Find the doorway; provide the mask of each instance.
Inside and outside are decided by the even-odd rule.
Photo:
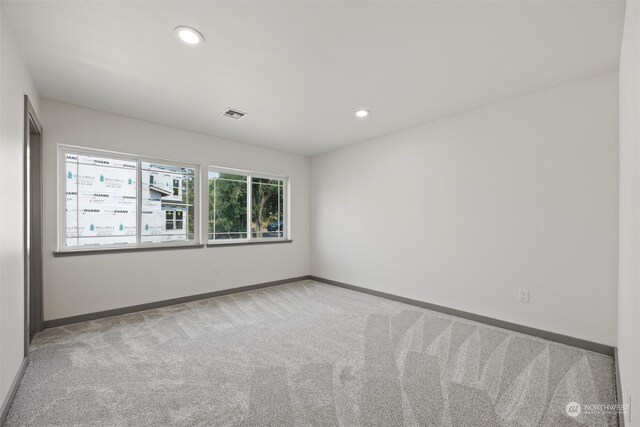
[[[27,94],[24,99],[24,240],[24,292],[25,298],[24,309],[25,313],[24,326],[25,333],[24,356],[27,356],[31,339],[35,333],[43,330],[43,301],[42,278],[42,134],[43,130]]]

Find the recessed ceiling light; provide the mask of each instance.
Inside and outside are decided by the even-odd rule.
[[[357,111],[356,110],[355,115],[359,118],[363,118],[368,116],[369,114],[370,116],[370,111],[369,111],[365,109],[361,109]]]
[[[174,34],[178,39],[186,44],[191,45],[196,45],[200,44],[205,40],[202,34],[196,30],[192,28],[184,26],[179,26],[174,29]]]

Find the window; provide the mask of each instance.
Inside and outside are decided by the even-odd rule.
[[[209,171],[209,240],[242,239],[247,239],[247,230],[249,222],[248,216],[247,203],[248,188],[247,187],[247,176],[215,171]]]
[[[182,182],[178,179],[174,179],[173,182],[173,195],[175,196],[179,196],[180,194],[180,182]]]
[[[140,164],[143,177],[149,174],[149,180],[143,178],[143,182],[154,182],[142,186],[142,191],[144,207],[142,217],[142,243],[160,243],[172,241],[195,241],[195,211],[194,207],[195,183],[195,167],[185,167],[159,162],[142,161]]]
[[[287,230],[286,199],[288,179],[283,177],[277,177],[225,169],[213,168],[209,170],[209,222],[208,233],[210,241],[222,241],[231,239],[244,240],[287,239]]]
[[[183,228],[183,211],[175,211],[175,229],[178,230],[182,230]]]
[[[184,211],[180,210],[166,210],[165,213],[165,230],[183,230],[183,225]]]
[[[166,211],[166,218],[165,229],[168,230],[173,230],[174,228],[174,211]]]
[[[136,225],[137,221],[137,164],[135,160],[76,153],[64,153],[65,167],[65,216],[66,230],[64,242],[66,247],[78,246],[129,245],[137,243]]]
[[[197,166],[188,166],[177,163],[144,159],[133,156],[74,147],[60,147],[60,162],[62,189],[61,204],[59,250],[85,249],[89,247],[111,248],[173,243],[191,244],[196,242],[197,228],[196,216]]]
[[[276,237],[283,237],[284,225],[284,181],[277,179],[270,179],[253,177],[251,180],[252,184],[252,210],[251,229],[253,238]]]

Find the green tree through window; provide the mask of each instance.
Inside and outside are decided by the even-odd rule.
[[[259,178],[252,178],[252,236],[257,238],[268,237],[280,237],[280,224],[282,220],[282,204],[283,188],[282,181]]]
[[[212,179],[209,180],[209,239],[247,239],[247,177],[242,175],[237,175],[225,173],[215,173]]]
[[[260,238],[284,237],[284,180],[260,178],[217,171],[209,171],[209,213],[208,224],[209,240]],[[250,224],[248,224],[247,207],[250,206]],[[249,184],[251,191],[251,197],[249,201]]]

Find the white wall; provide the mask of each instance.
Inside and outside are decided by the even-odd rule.
[[[44,318],[48,320],[225,289],[301,276],[309,274],[309,158],[275,151],[73,106],[42,100],[40,118],[45,132],[44,171]],[[55,257],[51,254],[56,248],[57,191],[56,186],[57,160],[57,144],[69,144],[201,164],[203,170],[209,164],[288,176],[291,183],[291,230],[293,243],[176,250],[136,252],[62,257]],[[206,218],[208,205],[203,203],[201,213]],[[220,276],[213,275],[216,267],[220,268]]]
[[[640,425],[640,277],[640,97],[640,2],[629,0],[626,4],[624,31],[621,57],[619,81],[620,137],[620,223],[618,313],[618,350],[623,402],[627,404],[631,402],[631,412],[626,418],[627,425]]]
[[[24,305],[23,222],[23,155],[24,95],[28,94],[37,112],[39,103],[36,91],[13,37],[3,5],[0,4],[0,172],[0,182],[3,182],[3,206],[0,218],[0,293],[0,405],[4,400],[21,364],[24,351]]]
[[[312,158],[311,174],[312,274],[322,277],[610,345],[616,345],[618,210],[618,134],[617,73],[612,72],[529,95],[408,130],[402,131]],[[530,304],[518,303],[518,289],[531,290]]]

